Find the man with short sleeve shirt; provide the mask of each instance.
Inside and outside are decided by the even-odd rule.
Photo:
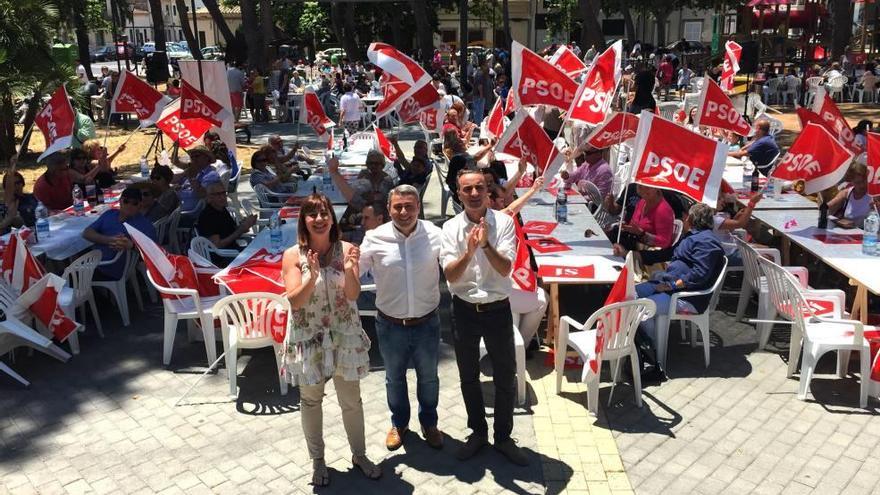
[[[430,446],[437,449],[442,448],[443,434],[437,427],[438,420],[437,409],[439,394],[438,362],[440,335],[440,325],[437,309],[440,300],[439,281],[440,229],[429,222],[418,219],[420,206],[418,190],[409,185],[401,185],[391,190],[388,200],[388,207],[392,221],[367,231],[360,249],[360,273],[372,273],[376,287],[376,330],[386,372],[386,389],[392,424],[386,438],[386,447],[391,451],[399,448],[408,429],[410,413],[406,374],[409,362],[415,368],[417,380],[418,417],[424,437]]]
[[[768,177],[776,160],[780,154],[780,150],[774,138],[770,133],[770,122],[765,119],[760,119],[755,124],[755,135],[753,139],[739,150],[728,152],[728,156],[736,158],[741,158],[747,155],[759,172]]]
[[[506,214],[488,209],[488,184],[484,174],[477,170],[467,170],[458,173],[458,194],[465,210],[445,223],[443,229],[440,259],[453,300],[454,332],[454,346],[461,383],[461,389],[468,416],[468,426],[473,432],[456,455],[461,460],[467,460],[477,454],[488,442],[488,428],[479,376],[480,341],[483,340],[493,368],[495,392],[494,417],[494,447],[517,465],[528,465],[528,458],[511,438],[515,392],[515,361],[512,316],[509,300],[511,289],[510,273],[516,245],[513,219]]]

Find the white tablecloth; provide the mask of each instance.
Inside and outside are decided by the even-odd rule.
[[[48,238],[39,239],[38,243],[30,246],[31,251],[35,256],[44,255],[53,260],[65,260],[92,246],[92,243],[82,237],[82,232],[88,227],[105,211],[111,206],[108,205],[100,205],[89,213],[80,217],[62,213],[49,216],[50,234]]]
[[[817,204],[807,198],[796,193],[786,193],[779,195],[765,195],[754,210],[817,210]],[[741,192],[743,185],[743,164],[737,159],[728,159],[728,164],[725,169],[723,178],[735,189]],[[738,202],[744,206],[748,201],[748,198],[738,197]]]

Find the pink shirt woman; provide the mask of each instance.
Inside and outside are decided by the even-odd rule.
[[[671,246],[673,238],[674,222],[674,214],[672,209],[665,200],[660,190],[639,185],[638,191],[641,198],[637,204],[628,228],[623,230],[632,230],[634,234],[641,236],[641,242],[650,246],[664,248]]]

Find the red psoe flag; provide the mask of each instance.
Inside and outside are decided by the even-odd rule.
[[[633,139],[636,135],[639,123],[639,118],[634,114],[622,112],[616,112],[607,120],[602,124],[594,129],[592,133],[586,139],[588,144],[594,148],[598,149],[602,149]]]
[[[859,153],[863,151],[855,142],[855,135],[834,101],[826,92],[824,86],[820,85],[812,105],[812,110],[825,124],[826,129],[841,143],[854,153]]]
[[[380,78],[380,86],[383,92],[383,98],[376,106],[373,112],[377,118],[383,117],[398,107],[411,92],[412,86],[399,79],[388,72],[384,72]]]
[[[563,163],[564,158],[539,124],[532,119],[524,109],[520,109],[494,147],[496,152],[506,153],[519,158],[524,158],[541,172],[547,183],[556,174]]]
[[[135,113],[140,121],[140,127],[146,127],[155,123],[159,119],[164,108],[172,101],[167,96],[163,95],[147,83],[131,72],[125,71],[120,75],[111,104],[111,113]]]
[[[43,134],[46,145],[45,151],[38,157],[37,162],[41,161],[44,157],[71,146],[75,125],[75,114],[68,97],[65,86],[61,85],[53,94],[46,104],[36,116],[33,122]]]
[[[397,159],[394,147],[392,145],[385,135],[378,126],[374,126],[374,131],[375,147],[381,151],[388,161],[394,161]]]
[[[200,118],[205,120],[218,127],[222,126],[223,120],[232,116],[230,112],[217,102],[205,94],[194,87],[183,79],[181,87],[181,96],[180,100],[181,112],[180,118],[185,119]]]
[[[491,137],[497,137],[501,136],[504,130],[504,122],[505,116],[503,110],[503,103],[500,97],[495,102],[495,103],[488,117],[485,121],[485,132]]]
[[[516,100],[516,92],[511,88],[508,93],[504,110],[505,115],[508,115],[516,111],[517,107]]]
[[[512,84],[511,89],[518,100],[518,106],[533,105],[549,105],[564,111],[568,110],[578,90],[578,85],[565,72],[551,64],[515,40],[512,47]]]
[[[573,76],[587,69],[583,61],[567,46],[562,43],[549,61],[550,63],[563,71],[570,76]]]
[[[431,108],[439,107],[441,97],[432,84],[429,82],[424,84],[415,91],[408,95],[403,100],[397,109],[397,111],[402,123],[414,123],[419,121],[419,115],[421,112]]]
[[[323,107],[314,91],[310,89],[306,89],[304,93],[304,111],[300,112],[301,118],[301,122],[305,123],[311,126],[320,139],[327,133],[327,129],[336,125],[325,113]]]
[[[579,88],[568,112],[567,119],[589,125],[598,125],[604,121],[612,103],[614,94],[620,81],[622,72],[621,65],[622,41],[617,41],[597,57]]]
[[[586,377],[594,376],[598,377],[600,370],[601,358],[605,342],[613,338],[619,330],[621,316],[619,310],[615,316],[609,319],[611,325],[608,329],[601,321],[597,326],[595,331],[590,330],[587,335],[596,339],[585,347],[587,356],[584,372]],[[631,251],[626,256],[625,264],[605,301],[604,306],[636,299],[634,279],[633,255]]]
[[[739,63],[743,47],[734,41],[727,41],[725,44],[725,55],[722,68],[722,74],[720,80],[720,87],[725,91],[732,91],[734,84],[734,76],[740,71]]]
[[[439,105],[436,107],[426,109],[419,113],[419,119],[420,125],[425,132],[441,134],[442,132],[443,121],[445,120],[445,110]]]
[[[744,137],[750,135],[751,127],[735,108],[729,97],[724,92],[711,78],[705,78],[697,109],[698,107],[695,124],[732,131]]]
[[[517,248],[511,275],[513,281],[519,289],[528,292],[535,292],[537,289],[537,276],[532,268],[529,250],[519,218],[514,217],[515,234],[517,239]]]
[[[166,106],[156,124],[159,129],[174,142],[177,142],[182,149],[187,149],[196,143],[212,127],[212,123],[201,118],[181,119],[180,100],[176,100]]]
[[[880,173],[877,172],[880,170],[880,134],[868,132],[867,135],[867,157],[866,164],[868,171],[868,194],[873,195],[880,195]]]
[[[845,174],[854,155],[844,146],[834,138],[830,132],[823,126],[811,123],[807,125],[771,173],[769,177],[785,180],[805,180],[804,194],[813,194],[837,185]]]
[[[644,110],[640,116],[640,122],[634,145],[635,182],[648,186],[677,191],[714,208],[716,204],[721,181],[723,176],[728,146],[705,137]]]

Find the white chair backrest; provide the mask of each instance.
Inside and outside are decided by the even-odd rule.
[[[156,238],[159,244],[164,246],[167,242],[169,228],[173,219],[172,216],[176,211],[178,224],[179,222],[179,207],[171,213],[162,218],[159,219],[153,223],[154,228],[156,232]]]
[[[824,81],[825,79],[819,76],[814,76],[807,79],[806,82],[809,90],[815,91]]]
[[[770,300],[778,315],[794,323],[799,329],[803,336],[805,329],[804,318],[794,317],[794,308],[800,308],[800,311],[810,311],[792,275],[780,266],[765,258],[759,257],[757,261],[762,273],[766,278]]]
[[[62,277],[74,291],[75,295],[74,299],[78,301],[87,296],[91,288],[94,272],[101,260],[102,254],[100,250],[95,249],[90,251],[73,261],[63,272]]]
[[[680,106],[679,102],[663,102],[658,104],[658,109],[662,117],[665,119],[672,121],[674,116],[675,112],[679,110]]]
[[[265,185],[261,184],[253,185],[253,189],[257,196],[257,198],[261,208],[277,208],[283,206],[282,201],[274,198],[269,193],[269,189]]]
[[[779,77],[775,77],[771,79],[770,79],[767,84],[771,91],[772,92],[774,92],[778,90],[780,86],[783,81],[783,79]]]
[[[597,206],[601,207],[603,202],[603,198],[598,188],[595,184],[590,181],[585,181],[578,185],[582,186],[583,190],[588,201]]]
[[[212,242],[208,239],[204,237],[200,236],[196,236],[192,238],[190,245],[190,249],[206,259],[211,259],[211,253],[216,249]]]
[[[682,220],[678,219],[674,219],[673,226],[673,234],[672,245],[675,245],[679,240],[682,234],[683,228],[683,224]]]
[[[691,79],[691,84],[694,89],[698,92],[701,91],[704,83],[704,77],[695,77]]]
[[[829,88],[836,90],[841,90],[848,80],[847,76],[839,75],[841,76],[836,76],[829,79],[828,84]]]
[[[760,279],[762,275],[758,262],[759,255],[752,246],[738,237],[734,236],[735,241],[743,262],[744,274],[745,282],[750,284],[753,289],[757,292],[760,288]]]
[[[216,302],[212,310],[214,318],[220,319],[222,332],[234,332],[237,340],[266,339],[272,339],[274,334],[279,334],[288,328],[288,324],[284,321],[291,310],[289,300],[277,294],[259,292],[255,293],[238,294],[227,296]]]
[[[791,92],[795,92],[799,89],[801,84],[800,79],[796,78],[786,77],[786,91]]]
[[[604,349],[609,351],[626,349],[631,345],[639,325],[643,321],[654,316],[656,309],[654,301],[647,299],[637,299],[611,304],[599,309],[590,318],[583,327],[589,329],[596,328],[601,325],[604,332],[605,345]]]
[[[243,198],[241,201],[242,208],[246,216],[249,216],[253,214],[258,215],[259,211],[255,207],[251,201],[251,200],[247,198]]]

